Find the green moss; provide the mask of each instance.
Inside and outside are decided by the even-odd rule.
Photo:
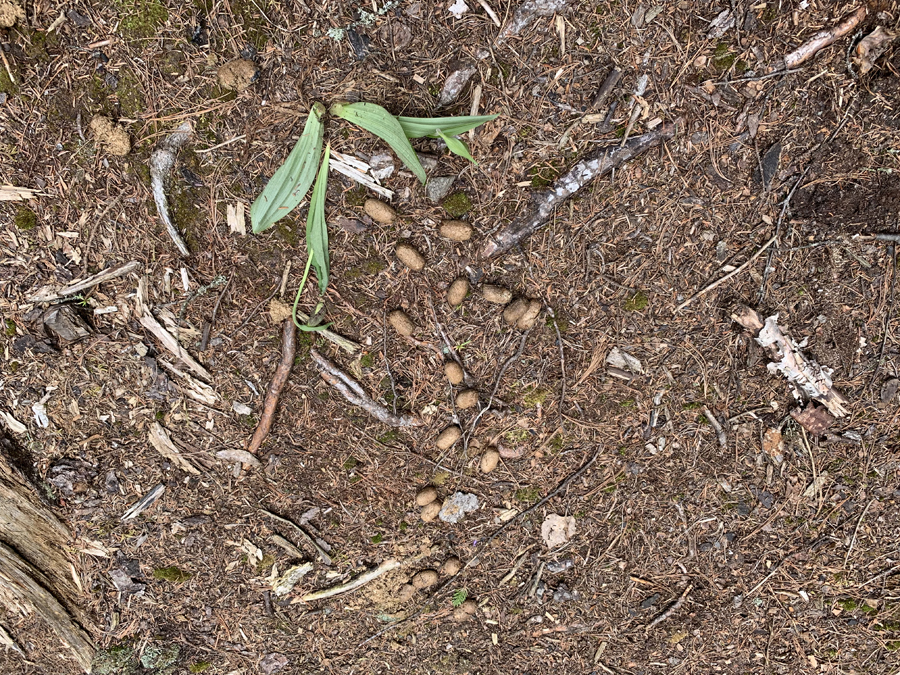
[[[174,566],[168,566],[170,567],[158,568],[153,571],[153,578],[180,584],[190,579],[193,575]]]
[[[368,194],[367,189],[363,186],[358,186],[343,193],[345,200],[348,206],[355,207],[362,207],[368,198]]]
[[[460,218],[471,210],[472,206],[470,198],[463,192],[458,192],[451,195],[445,199],[442,205],[446,212],[451,216],[455,218]]]
[[[270,3],[266,0],[232,0],[230,4],[232,13],[243,32],[243,39],[255,47],[257,51],[263,51],[268,39],[269,28],[262,13],[267,11]]]
[[[133,647],[128,644],[116,644],[107,649],[97,651],[92,661],[91,672],[95,675],[132,675],[138,671],[138,666]]]
[[[523,399],[523,404],[529,408],[535,408],[539,405],[543,405],[549,395],[549,390],[538,387],[527,387]]]
[[[554,435],[549,444],[550,449],[555,452],[561,451],[565,446],[565,437],[561,434]]]
[[[561,173],[563,167],[563,163],[561,159],[555,159],[544,163],[533,166],[526,172],[528,177],[531,178],[531,183],[532,187],[539,188],[546,187],[555,181]]]
[[[165,645],[158,643],[151,643],[146,646],[140,658],[140,662],[143,667],[147,669],[153,669],[164,670],[175,664],[180,655],[180,647],[176,644],[171,644]]]
[[[14,223],[17,229],[21,231],[30,231],[35,229],[37,225],[37,216],[33,210],[25,206],[20,206],[17,211],[14,218]]]
[[[435,487],[440,487],[444,485],[449,477],[449,473],[445,471],[437,471],[433,476],[431,482]]]
[[[0,93],[4,93],[10,96],[14,96],[18,94],[19,90],[18,84],[11,79],[9,74],[5,68],[0,68]]]
[[[363,354],[360,358],[360,366],[363,368],[372,368],[374,365],[374,354],[370,353]]]
[[[873,626],[873,630],[878,631],[900,631],[900,622],[896,621],[881,621]]]
[[[311,349],[315,343],[315,338],[314,334],[310,332],[298,331],[296,342],[294,364],[298,365],[309,359],[309,354]]]
[[[51,56],[48,49],[54,49],[59,46],[60,42],[59,34],[56,32],[50,33],[20,28],[19,31],[25,39],[26,44],[23,51],[31,63],[43,65],[51,60]]]
[[[383,535],[380,533],[377,534],[371,537],[371,543],[376,545],[381,543],[383,540]]]
[[[893,652],[900,651],[900,640],[896,640],[892,641],[888,641],[885,645],[885,647],[888,651]]]
[[[620,406],[623,408],[633,408],[637,405],[634,399],[626,399],[620,402]]]
[[[116,88],[116,94],[122,115],[129,118],[135,118],[145,111],[145,104],[140,82],[130,70],[123,69],[118,72],[118,84]]]
[[[719,42],[716,47],[711,62],[714,68],[720,72],[724,72],[731,68],[734,64],[736,60],[736,56],[730,52],[728,43],[723,42]]]
[[[526,488],[520,488],[515,493],[515,500],[525,503],[536,503],[540,498],[540,490],[536,487],[530,487]]]
[[[257,574],[261,575],[266,574],[271,570],[272,566],[276,561],[274,556],[270,554],[266,553],[260,561],[256,565],[256,570]]]
[[[638,291],[625,302],[624,307],[625,311],[632,312],[639,312],[645,310],[649,303],[649,299],[647,295],[644,291]]]
[[[273,229],[277,236],[291,247],[297,247],[300,242],[300,236],[295,221],[291,218],[283,218],[275,223]]]
[[[525,443],[530,439],[531,435],[529,431],[525,429],[514,429],[504,434],[504,437],[508,444],[514,447]]]
[[[351,471],[359,464],[359,460],[351,456],[343,463],[342,468],[347,471]]]
[[[703,404],[700,402],[687,402],[682,407],[683,410],[694,410],[702,408]]]
[[[391,430],[377,437],[378,442],[384,444],[388,444],[394,442],[398,440],[399,436],[398,432],[395,430]]]
[[[207,661],[200,661],[189,665],[188,670],[192,673],[200,673],[205,671],[213,665]]]
[[[4,332],[7,338],[15,337],[17,331],[15,322],[11,319],[5,319],[5,325]]]
[[[158,0],[116,0],[122,19],[119,27],[122,34],[126,39],[135,40],[143,38],[149,38],[155,35],[158,29],[168,18],[168,12],[165,6]]]

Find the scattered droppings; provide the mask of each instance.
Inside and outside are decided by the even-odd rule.
[[[452,617],[455,622],[464,622],[469,620],[477,613],[477,604],[472,600],[465,600],[461,605],[454,610]]]
[[[482,473],[488,473],[494,470],[498,465],[500,458],[500,454],[496,447],[491,446],[483,454],[481,458],[479,467]]]
[[[451,425],[442,431],[436,439],[435,443],[438,448],[442,450],[447,450],[458,441],[462,433],[460,427],[456,425]]]
[[[416,504],[420,506],[424,506],[433,502],[439,497],[437,491],[433,486],[428,486],[418,491],[415,498]]]
[[[576,525],[575,518],[571,516],[562,516],[555,514],[549,514],[542,523],[541,530],[541,534],[545,544],[550,549],[556,548],[569,541],[576,534]]]
[[[431,203],[438,203],[446,197],[452,187],[455,178],[452,176],[441,176],[431,178],[428,182],[425,189],[426,197]]]
[[[520,298],[513,301],[504,309],[503,316],[504,321],[510,326],[514,326],[525,313],[528,308],[529,304],[528,300]]]
[[[448,499],[445,502],[439,513],[440,520],[453,524],[457,523],[463,518],[466,513],[474,511],[479,508],[479,501],[477,496],[471,493],[456,492]]]
[[[526,309],[516,323],[516,328],[523,330],[531,329],[534,325],[541,310],[542,306],[541,302],[538,300],[529,300]]]
[[[470,286],[467,278],[461,276],[454,280],[450,285],[446,294],[446,302],[452,307],[457,307],[464,301],[469,291]]]
[[[487,284],[482,287],[482,296],[487,301],[496,304],[504,305],[510,302],[512,295],[511,291],[503,287],[495,285]]]
[[[20,21],[24,23],[26,15],[23,3],[16,0],[0,0],[0,28],[10,28]]]
[[[475,407],[477,404],[479,399],[479,395],[477,391],[473,389],[465,389],[458,394],[456,398],[456,407],[463,409],[467,409]]]
[[[393,224],[397,219],[396,211],[389,205],[379,200],[369,198],[365,201],[364,208],[365,213],[371,217],[376,222],[383,224]]]
[[[404,243],[396,244],[395,253],[398,260],[410,269],[414,271],[421,271],[425,265],[425,259],[419,251],[409,244]]]
[[[405,584],[399,588],[397,592],[397,597],[400,602],[405,602],[410,600],[415,595],[417,590],[416,587],[411,584]]]
[[[292,307],[289,305],[274,297],[269,303],[269,314],[272,325],[279,325],[286,320],[292,318]]]
[[[439,228],[439,233],[441,237],[454,241],[461,242],[468,241],[472,236],[473,232],[473,228],[468,222],[457,220],[450,220],[442,222]]]
[[[421,508],[420,515],[421,519],[425,522],[432,522],[437,518],[443,505],[443,501],[437,500]]]
[[[460,365],[453,361],[447,361],[444,365],[444,373],[451,385],[455,386],[461,384],[464,379],[464,371]]]
[[[403,310],[398,309],[388,313],[388,320],[390,324],[400,335],[408,337],[412,335],[415,329],[415,325],[411,319]]]
[[[90,128],[95,139],[104,151],[113,156],[125,156],[130,152],[131,146],[129,135],[122,126],[114,123],[110,118],[100,115],[95,115],[90,123]]]
[[[427,588],[434,585],[438,580],[438,572],[432,569],[428,569],[420,571],[414,575],[411,581],[414,588],[419,590]]]
[[[452,556],[445,560],[440,569],[440,574],[446,576],[453,576],[457,574],[462,567],[462,563],[458,557]]]
[[[252,61],[248,59],[235,59],[224,64],[219,68],[217,74],[219,84],[225,89],[241,92],[246,89],[258,79],[259,75],[259,70],[256,64]]]

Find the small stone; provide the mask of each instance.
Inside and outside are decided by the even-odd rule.
[[[487,284],[482,287],[482,295],[486,301],[496,304],[504,305],[510,302],[512,295],[511,291],[501,286]]]
[[[429,179],[425,189],[427,199],[433,203],[437,203],[444,199],[449,192],[455,179],[453,176],[441,176]]]
[[[402,310],[398,309],[388,313],[388,320],[391,325],[400,335],[408,337],[412,335],[415,329],[415,325],[408,315]]]
[[[465,389],[458,394],[456,398],[456,406],[462,409],[466,409],[471,408],[477,405],[479,399],[479,395],[477,391],[473,389]]]
[[[401,243],[395,247],[395,253],[398,259],[411,270],[415,271],[419,271],[423,269],[425,265],[425,259],[419,251],[409,244]]]
[[[259,70],[256,64],[252,61],[248,59],[236,59],[223,64],[218,70],[218,79],[219,83],[223,88],[240,92],[245,90],[259,78]]]
[[[528,300],[528,306],[523,314],[516,323],[516,328],[523,330],[527,330],[533,327],[542,308],[542,303],[538,300]]]
[[[458,557],[452,556],[445,560],[440,569],[440,573],[445,576],[452,576],[458,573],[462,567],[462,563]]]
[[[396,211],[389,205],[379,200],[370,198],[365,201],[364,208],[365,212],[375,221],[382,224],[391,224],[395,222],[397,218]]]
[[[436,490],[434,487],[428,486],[418,491],[415,498],[417,505],[422,506],[428,505],[437,499],[438,495]]]
[[[400,602],[405,602],[411,599],[415,594],[417,589],[411,584],[405,584],[399,588],[397,592],[397,597]]]
[[[438,515],[442,521],[454,524],[460,521],[466,513],[474,511],[479,508],[479,501],[477,495],[470,493],[456,492],[448,499],[444,503]]]
[[[441,450],[447,450],[458,441],[462,434],[460,427],[456,425],[451,425],[442,431],[435,441],[437,447]]]
[[[447,361],[444,366],[444,373],[451,385],[455,386],[461,384],[464,379],[464,371],[455,361]]]
[[[510,303],[504,310],[503,314],[503,318],[506,323],[511,326],[514,326],[527,310],[530,302],[526,299],[519,298]]]
[[[438,572],[432,569],[426,569],[420,571],[413,576],[411,583],[417,589],[424,589],[434,585],[438,580]]]
[[[425,522],[431,522],[436,519],[443,505],[443,502],[439,500],[435,500],[421,509],[420,514],[421,519]]]
[[[449,220],[441,223],[439,230],[440,236],[453,241],[462,242],[468,241],[472,236],[473,232],[473,228],[469,223],[458,220]]]
[[[107,153],[114,156],[125,156],[130,152],[131,144],[128,134],[123,127],[114,123],[110,118],[100,115],[95,115],[90,123],[90,128],[96,140]]]
[[[469,291],[470,286],[467,278],[463,277],[459,277],[450,284],[446,294],[446,302],[452,307],[457,307],[463,302]]]
[[[500,457],[500,453],[495,447],[491,446],[482,454],[479,467],[482,473],[488,473],[494,470],[498,465]]]

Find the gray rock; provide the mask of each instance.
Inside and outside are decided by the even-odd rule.
[[[476,495],[470,493],[456,492],[449,498],[445,502],[438,515],[441,521],[453,524],[457,523],[463,518],[466,513],[479,509],[479,501]]]
[[[426,185],[426,198],[433,203],[437,203],[443,200],[451,190],[455,177],[451,176],[441,176],[431,178]]]

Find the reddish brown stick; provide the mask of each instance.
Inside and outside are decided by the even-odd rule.
[[[259,423],[248,446],[248,452],[256,454],[271,430],[275,412],[281,392],[287,381],[294,361],[296,327],[291,317],[283,322],[282,341],[282,356],[267,391],[262,415]]]
[[[780,66],[786,69],[792,69],[811,58],[822,49],[832,44],[839,39],[852,32],[864,19],[867,13],[867,9],[864,5],[859,8],[844,21],[833,28],[821,31],[815,35],[809,40],[798,48],[784,57]]]

